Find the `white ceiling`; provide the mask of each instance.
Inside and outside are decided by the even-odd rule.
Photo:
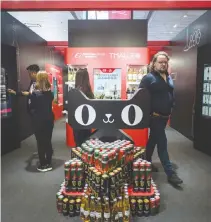
[[[40,36],[47,41],[68,41],[68,20],[74,20],[74,18],[70,12],[31,12],[9,12],[11,15],[24,24],[26,24],[29,28]],[[186,11],[153,11],[148,24],[148,41],[159,41],[170,40],[176,36],[180,32],[199,17],[207,11],[203,10],[196,10]],[[103,11],[95,13],[95,11],[89,11],[88,16],[89,19],[96,19],[108,19],[108,11]],[[146,19],[150,11],[133,11],[133,19]],[[86,19],[86,12],[78,11],[80,12],[75,12],[79,19]]]

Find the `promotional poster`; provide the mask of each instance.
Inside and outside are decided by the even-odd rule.
[[[94,94],[96,98],[115,99],[120,99],[121,97],[121,69],[109,68],[102,68],[100,69],[94,69]]]
[[[211,64],[205,64],[204,66],[204,70],[203,87],[203,91],[202,108],[202,115],[211,118]]]

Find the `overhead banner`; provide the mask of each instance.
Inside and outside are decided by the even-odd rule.
[[[148,49],[146,48],[67,48],[66,51],[66,64],[89,64],[96,60],[101,61],[105,61],[109,66],[109,62],[112,63],[117,63],[134,64],[148,64]]]

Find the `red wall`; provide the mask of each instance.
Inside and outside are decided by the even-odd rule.
[[[148,46],[147,46],[149,50],[149,55],[150,61],[154,54],[155,54],[159,51],[166,51],[165,48],[166,47],[170,46],[171,44],[171,42],[169,41],[148,41]],[[66,41],[50,41],[52,42],[48,42],[48,46],[54,46],[56,51],[59,51],[63,56],[65,52],[65,50],[68,46],[68,42]]]

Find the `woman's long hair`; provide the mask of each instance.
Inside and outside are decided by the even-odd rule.
[[[51,85],[48,78],[48,74],[44,72],[39,72],[36,76],[36,82],[35,89],[42,91],[50,91],[51,87]]]
[[[75,87],[76,88],[82,91],[88,98],[93,99],[94,97],[94,95],[92,91],[90,83],[89,76],[87,69],[80,69],[76,72]]]
[[[158,56],[160,56],[161,55],[166,57],[169,62],[170,58],[166,52],[162,51],[159,52],[154,55],[152,60],[149,66],[149,72],[155,72],[154,65],[157,60]]]

